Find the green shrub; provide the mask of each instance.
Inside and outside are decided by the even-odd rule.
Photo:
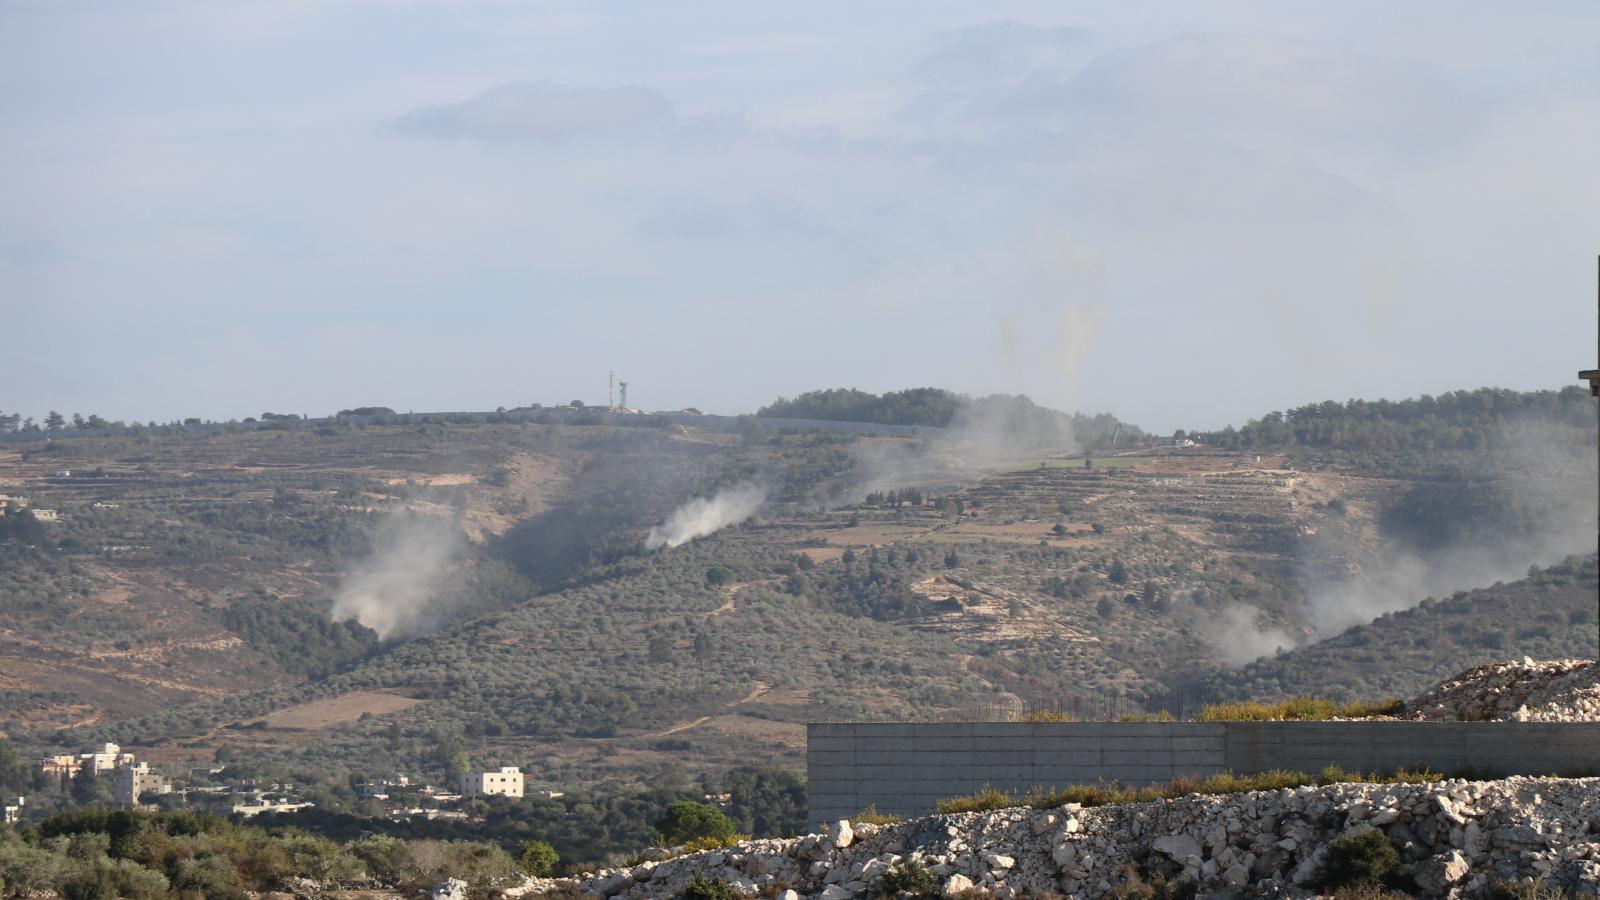
[[[727,882],[720,879],[710,879],[702,875],[696,875],[688,883],[680,896],[681,900],[736,900],[740,896]]]
[[[1114,889],[1110,896],[1116,900],[1194,900],[1198,895],[1199,885],[1192,877],[1182,876],[1169,878],[1167,874],[1158,871],[1142,873],[1130,865],[1123,870],[1121,881]]]
[[[559,855],[553,847],[544,841],[530,840],[523,842],[516,862],[523,872],[536,877],[551,877],[559,860]]]
[[[879,879],[873,893],[876,897],[891,898],[904,894],[919,898],[936,898],[940,896],[940,886],[935,875],[920,862],[915,860],[908,860],[887,870]]]
[[[725,849],[750,839],[750,835],[744,834],[732,834],[717,836],[706,836],[693,839],[681,845],[682,852],[686,854]]]
[[[1358,834],[1343,836],[1329,845],[1324,877],[1325,886],[1336,888],[1379,886],[1401,865],[1400,855],[1384,832],[1374,830]]]
[[[686,843],[697,838],[712,837],[727,838],[736,832],[735,824],[721,810],[707,804],[693,801],[678,801],[669,805],[655,827],[667,845],[672,846]]]

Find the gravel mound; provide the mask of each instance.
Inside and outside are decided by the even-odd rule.
[[[1525,657],[1522,662],[1491,663],[1470,670],[1444,682],[1407,703],[1405,718],[1427,720],[1585,722],[1600,721],[1600,666],[1593,660],[1557,660],[1535,661]]]
[[[842,900],[875,896],[916,862],[932,876],[931,888],[948,896],[997,898],[1151,896],[1131,889],[1129,878],[1185,880],[1202,897],[1308,897],[1328,895],[1349,859],[1348,840],[1379,833],[1394,851],[1385,873],[1422,897],[1484,898],[1510,884],[1537,882],[1579,896],[1595,896],[1600,884],[1600,779],[1518,778],[1479,782],[1448,780],[1430,784],[1340,784],[1214,796],[1192,795],[1170,800],[1085,809],[1074,803],[1043,811],[1024,808],[922,818],[887,826],[838,821],[825,832],[795,839],[748,841],[729,848],[594,872],[574,879],[532,879],[503,893],[508,897],[595,895],[640,900],[678,897],[695,877],[724,882],[741,895],[779,900]]]

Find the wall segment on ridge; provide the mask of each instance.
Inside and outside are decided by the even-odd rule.
[[[1012,792],[1104,781],[1141,785],[1230,771],[1243,774],[1278,769],[1315,773],[1330,765],[1365,773],[1423,766],[1444,773],[1467,770],[1483,774],[1600,774],[1600,723],[1438,722],[1373,721],[1369,722],[1085,723],[819,723],[808,726],[807,768],[811,822],[847,818],[874,804],[881,813],[923,815],[933,812],[937,801],[990,786]]]

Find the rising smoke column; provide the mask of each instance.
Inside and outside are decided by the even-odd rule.
[[[334,621],[353,619],[377,632],[380,639],[411,636],[435,628],[447,611],[441,608],[440,589],[465,548],[465,538],[453,522],[433,517],[419,516],[408,512],[390,514],[371,536],[372,553],[347,573],[335,596],[330,614]]]
[[[663,524],[652,528],[645,542],[646,550],[653,551],[665,547],[674,548],[694,539],[711,534],[727,526],[740,523],[755,513],[768,496],[766,488],[752,483],[721,489],[711,498],[695,498],[674,511]]]

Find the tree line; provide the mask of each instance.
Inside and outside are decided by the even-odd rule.
[[[1245,449],[1296,446],[1372,451],[1423,450],[1476,450],[1492,446],[1504,438],[1509,428],[1523,425],[1594,431],[1596,406],[1583,387],[1571,386],[1562,389],[1522,392],[1492,387],[1395,401],[1377,400],[1326,401],[1269,413],[1238,428],[1230,425],[1218,431],[1175,432],[1175,439],[1191,438],[1201,443],[1231,449]]]
[[[1074,438],[1085,447],[1098,448],[1115,443],[1120,446],[1145,442],[1144,432],[1108,414],[1069,414],[1037,405],[1026,396],[997,394],[975,398],[938,388],[923,387],[875,394],[852,388],[837,388],[806,392],[791,399],[782,397],[755,412],[758,417],[857,422],[888,425],[948,428],[966,425],[981,430],[1011,433],[1057,434]]]

